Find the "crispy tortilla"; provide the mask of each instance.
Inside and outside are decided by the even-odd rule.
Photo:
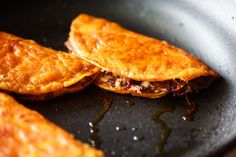
[[[72,51],[72,53],[86,60],[100,68],[106,73],[111,73],[115,77],[130,79],[134,82],[135,81],[154,83],[159,82],[170,81],[175,82],[176,80],[185,83],[180,86],[176,86],[174,92],[179,95],[189,92],[207,87],[215,78],[219,77],[219,74],[217,73],[197,58],[193,56],[181,49],[162,41],[133,32],[126,29],[115,23],[109,21],[84,14],[82,14],[73,20],[67,43],[68,48]],[[99,76],[100,80],[97,79],[96,84],[102,88],[120,93],[129,93],[140,96],[155,98],[157,98],[174,91],[168,90],[155,93],[155,92],[150,93],[141,92],[144,90],[128,90],[124,88],[117,88],[101,81],[102,77]],[[201,78],[201,87],[196,88],[193,82],[191,88],[189,85],[190,80],[197,80],[197,78]],[[208,80],[204,87],[202,80]]]
[[[8,92],[12,92],[24,95],[28,98],[33,99],[42,99],[49,98],[61,95],[65,93],[78,91],[82,89],[93,81],[97,72],[100,70],[96,67],[88,62],[70,54],[56,51],[52,49],[41,46],[35,42],[31,40],[26,40],[16,36],[2,32],[0,32],[0,89]]]
[[[1,93],[0,94],[0,156],[3,157],[63,157],[67,156],[72,157],[100,157],[104,156],[102,152],[93,148],[88,145],[75,140],[72,135],[50,122],[46,120],[43,116],[36,112],[28,109],[14,100],[13,98],[5,94]]]

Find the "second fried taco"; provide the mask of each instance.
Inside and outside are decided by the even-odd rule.
[[[61,95],[67,93],[75,92],[81,90],[88,85],[94,80],[99,69],[90,63],[84,60],[70,54],[63,52],[56,51],[52,49],[41,46],[35,42],[31,40],[26,40],[11,34],[0,32],[0,89],[6,92],[15,93],[19,94],[25,98],[29,99],[40,100],[46,99]]]

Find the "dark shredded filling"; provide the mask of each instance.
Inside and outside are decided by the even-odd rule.
[[[204,77],[204,76],[191,80],[188,82],[178,79],[164,81],[158,82],[138,81],[126,78],[122,78],[118,76],[116,76],[111,73],[102,72],[98,77],[96,81],[99,83],[104,83],[111,87],[116,88],[123,90],[129,90],[134,91],[137,93],[148,93],[153,94],[162,92],[169,93],[174,93],[174,95],[183,95],[189,92],[196,91],[208,87],[210,84],[214,79],[213,77]]]

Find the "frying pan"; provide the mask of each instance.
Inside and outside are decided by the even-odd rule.
[[[159,99],[148,99],[116,94],[104,91],[92,85],[81,92],[67,95],[43,102],[30,102],[19,100],[27,106],[41,113],[47,118],[71,133],[78,139],[90,144],[89,122],[93,121],[102,109],[102,100],[104,96],[110,96],[113,101],[109,110],[98,124],[96,136],[101,142],[100,148],[104,151],[107,156],[161,156],[192,157],[221,156],[235,144],[236,134],[236,89],[235,73],[236,69],[236,1],[210,0],[206,1],[190,0],[113,0],[64,0],[48,1],[44,0],[38,1],[16,1],[8,0],[1,3],[0,16],[0,30],[37,41],[43,45],[59,50],[66,50],[64,43],[67,38],[71,21],[80,13],[86,13],[108,19],[119,23],[123,26],[137,32],[145,34],[161,40],[165,40],[197,56],[221,74],[222,78],[215,82],[211,87],[192,96],[197,105],[197,109],[193,117],[193,121],[184,121],[182,117],[186,108],[186,100],[182,97],[173,97],[169,95]],[[162,113],[159,120],[153,120],[151,116],[167,106],[173,108],[171,112]],[[156,151],[162,142],[162,153]],[[166,130],[171,132],[165,140]]]

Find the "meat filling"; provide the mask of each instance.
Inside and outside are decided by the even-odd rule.
[[[175,95],[183,95],[189,92],[196,91],[200,90],[200,89],[208,87],[213,80],[213,78],[211,77],[200,77],[187,82],[184,81],[179,79],[169,80],[159,82],[139,81],[134,80],[117,76],[116,76],[111,73],[102,72],[99,76],[98,76],[96,81],[101,84],[106,84],[106,85],[117,89],[124,90],[134,91],[137,93],[146,93],[153,94],[163,92],[168,93],[172,93]]]

